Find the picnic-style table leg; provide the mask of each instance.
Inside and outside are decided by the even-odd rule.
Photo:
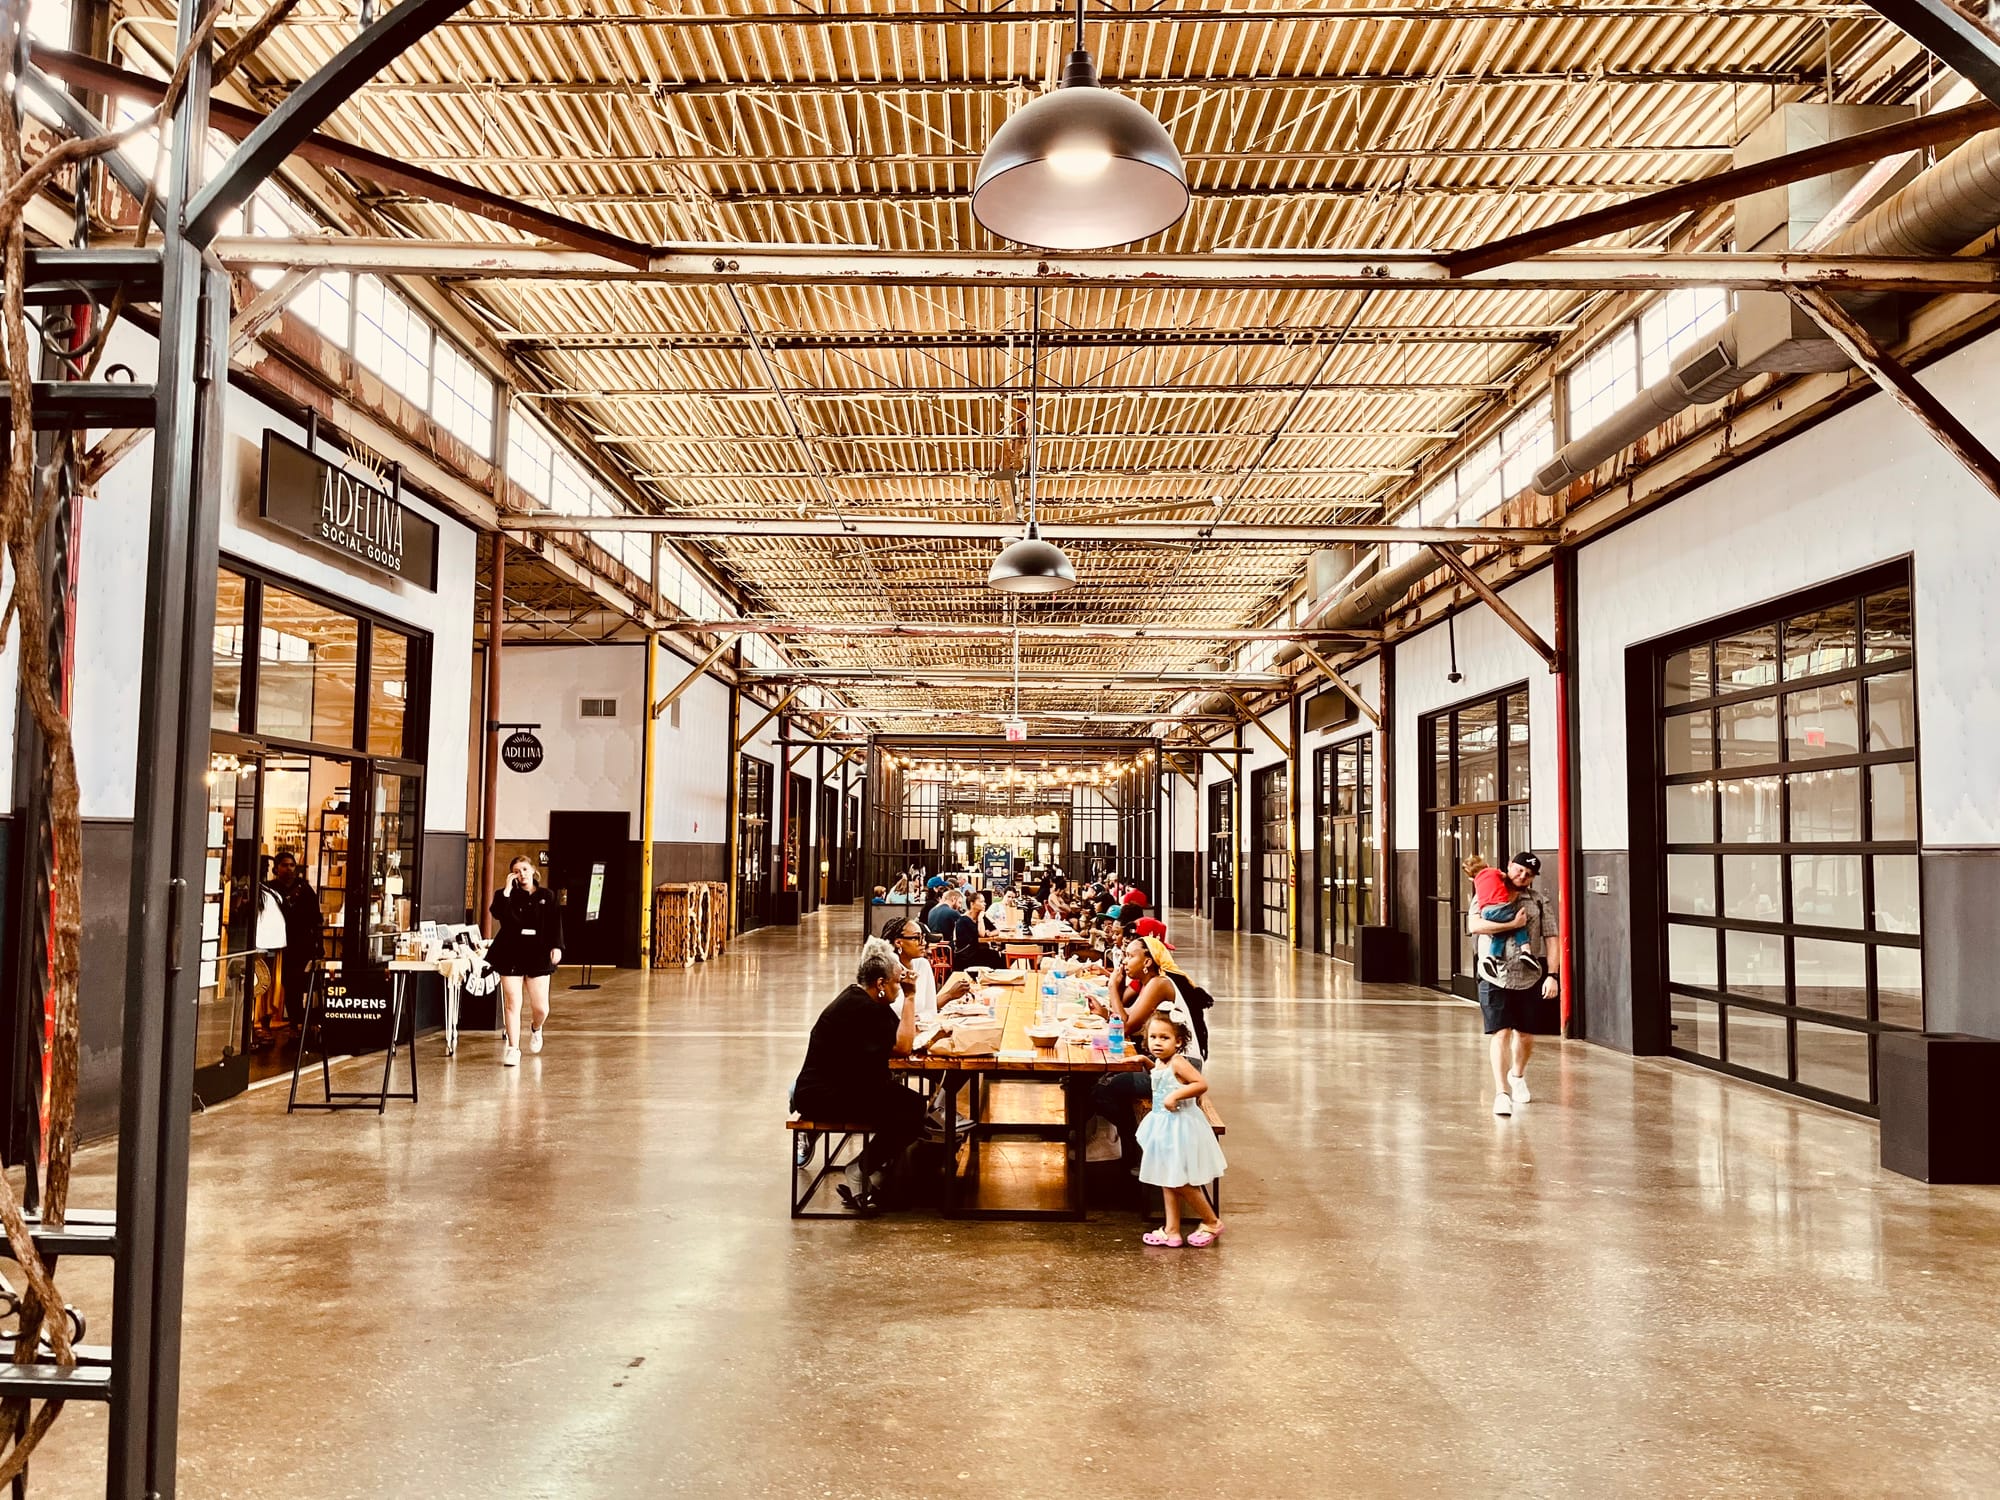
[[[946,1137],[947,1151],[944,1212],[947,1218],[956,1217],[959,1209],[959,1168],[957,1154],[958,1133],[956,1129],[958,1097],[959,1091],[966,1075],[949,1070],[944,1076]],[[968,1165],[970,1165],[973,1146],[968,1144]]]
[[[1066,1135],[1065,1144],[1067,1207],[1079,1221],[1087,1217],[1087,1143],[1090,1091],[1088,1074],[1074,1074],[1064,1076],[1063,1083]]]

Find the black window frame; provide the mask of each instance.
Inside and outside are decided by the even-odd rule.
[[[1928,1012],[1929,986],[1923,958],[1921,732],[1917,599],[1912,561],[1906,556],[1634,646],[1634,686],[1643,686],[1646,712],[1629,720],[1644,733],[1643,748],[1633,759],[1635,821],[1634,920],[1643,919],[1651,942],[1635,949],[1635,1034],[1650,1029],[1652,1044],[1640,1048],[1867,1117],[1879,1116],[1879,1035],[1921,1029]],[[1710,688],[1716,688],[1714,642],[1769,627],[1777,631],[1773,681],[1671,704],[1666,702],[1668,662],[1689,650],[1708,645]],[[1857,686],[1857,749],[1852,754],[1792,759],[1783,715],[1789,695],[1848,684]],[[1790,775],[1849,769],[1859,776],[1859,840],[1793,839]],[[1799,1005],[1797,940],[1858,943],[1863,949],[1864,1016]],[[1793,859],[1823,855],[1859,857],[1861,925],[1832,926],[1796,920]],[[1800,1022],[1866,1037],[1869,1089],[1865,1100],[1801,1080],[1797,1026]],[[1794,677],[1786,675],[1786,622],[1850,602],[1856,607],[1853,665]],[[1721,786],[1728,781],[1777,779],[1780,839],[1723,842]],[[1777,921],[1727,916],[1723,859],[1730,855],[1763,855],[1777,860],[1781,898]],[[1782,1003],[1729,988],[1727,940],[1730,931],[1779,938],[1785,955]],[[1724,767],[1720,762],[1720,708],[1767,699],[1777,702],[1772,760]],[[1908,765],[1916,788],[1916,825],[1908,839],[1876,840],[1869,770],[1877,765]],[[1910,745],[1903,750],[1868,750],[1867,683],[1902,674],[1910,683]],[[1878,952],[1888,947],[1919,954],[1920,1011],[1917,1028],[1881,1022]],[[1876,926],[1876,858],[1917,859],[1918,932],[1910,933]],[[1785,1076],[1730,1058],[1729,1015],[1734,1010],[1779,1017],[1785,1022]],[[1708,783],[1719,788],[1710,801],[1712,843],[1669,840],[1666,807],[1668,787]],[[1910,649],[1896,657],[1868,660],[1869,600],[1899,590],[1906,592]],[[1672,928],[1706,929],[1715,933],[1715,986],[1692,984],[1672,979]],[[1710,857],[1714,914],[1674,912],[1669,874],[1673,857]],[[1709,713],[1707,768],[1669,773],[1666,736],[1673,720]],[[1674,1001],[1676,995],[1713,1006],[1718,1056],[1675,1040]]]
[[[1438,896],[1437,848],[1441,838],[1440,817],[1491,810],[1498,822],[1501,853],[1518,852],[1508,846],[1507,829],[1513,809],[1519,808],[1532,837],[1533,775],[1533,708],[1528,682],[1522,679],[1431,710],[1418,717],[1420,847],[1418,892],[1421,982],[1427,987],[1470,996],[1477,990],[1471,977],[1445,968],[1446,954],[1439,952],[1439,905],[1449,905],[1454,939],[1462,932],[1470,885],[1456,873],[1461,843],[1454,837],[1454,861],[1446,896]],[[1491,704],[1496,712],[1495,798],[1465,801],[1459,762],[1459,715]],[[1450,801],[1439,802],[1436,754],[1438,724],[1446,725],[1447,779]],[[1517,752],[1527,762],[1527,797],[1510,795],[1512,762]],[[1519,699],[1529,734],[1516,751],[1510,732],[1516,717],[1510,705]]]
[[[1375,845],[1375,746],[1373,733],[1362,733],[1319,747],[1314,754],[1314,797],[1315,873],[1314,911],[1315,951],[1351,962],[1359,945],[1358,931],[1369,923],[1379,897],[1376,888],[1381,865]],[[1355,846],[1360,862],[1359,875],[1349,882],[1350,903],[1335,882],[1335,827],[1352,822],[1355,826]],[[1355,764],[1355,804],[1353,813],[1341,813],[1337,804],[1341,760],[1351,758]],[[1346,943],[1336,940],[1343,906],[1352,906],[1348,930],[1355,936]]]

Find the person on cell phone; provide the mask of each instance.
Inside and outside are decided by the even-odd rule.
[[[501,1065],[511,1067],[520,1064],[520,1022],[524,992],[530,1009],[529,1052],[539,1054],[543,1046],[543,1028],[550,1011],[550,977],[560,962],[562,950],[561,914],[555,893],[541,883],[534,861],[523,854],[511,862],[506,885],[496,893],[488,910],[497,924],[487,959],[502,978],[504,1033]]]

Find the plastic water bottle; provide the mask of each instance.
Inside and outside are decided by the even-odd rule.
[[[1108,1051],[1113,1058],[1122,1058],[1125,1054],[1125,1040],[1123,1020],[1115,1015],[1109,1021],[1108,1036]]]
[[[1038,1021],[1045,1024],[1053,1019],[1056,1003],[1056,980],[1054,974],[1044,974],[1041,986],[1041,998],[1038,1014]]]

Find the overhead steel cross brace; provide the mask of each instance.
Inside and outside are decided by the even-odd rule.
[[[402,0],[368,26],[324,66],[292,92],[245,139],[189,205],[184,222],[184,236],[195,248],[207,249],[225,219],[247,201],[281,164],[377,73],[468,4],[470,0]]]
[[[1974,85],[1988,99],[2000,104],[2000,34],[1984,21],[1950,0],[1870,0],[1870,6]]]
[[[1561,656],[1499,594],[1477,571],[1456,552],[1448,548],[1432,546],[1431,551],[1442,561],[1526,643],[1542,660],[1551,672],[1560,672]]]
[[[1876,343],[1863,326],[1833,298],[1815,290],[1795,289],[1788,295],[1822,327],[1832,341],[1883,390],[1913,414],[1989,493],[2000,499],[2000,459],[1974,432],[1920,382],[1909,369]]]

